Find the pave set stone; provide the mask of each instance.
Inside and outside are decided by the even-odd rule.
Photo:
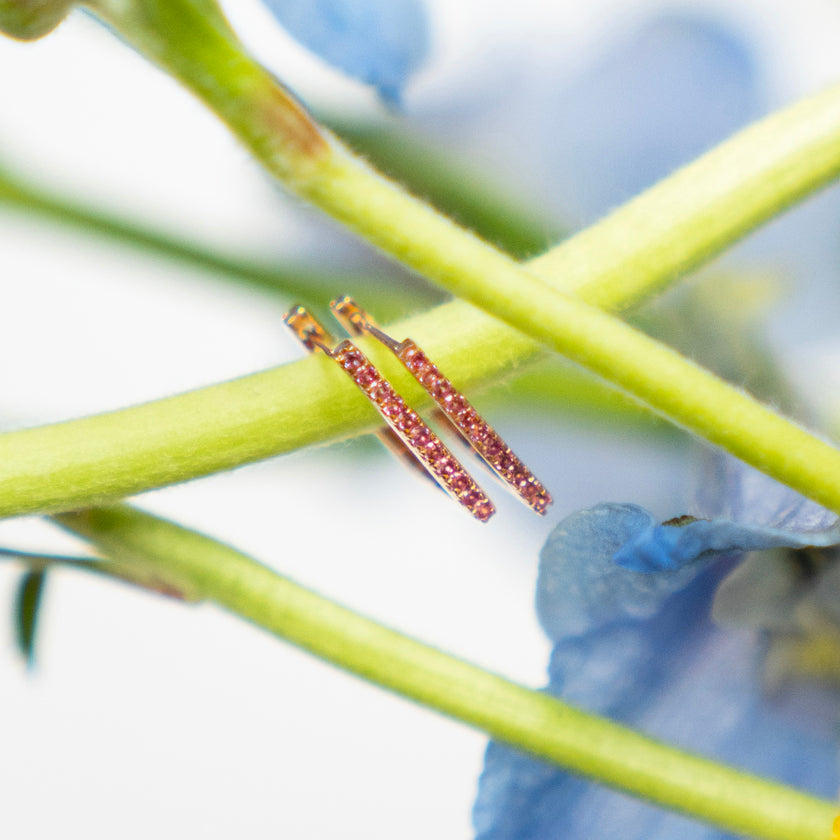
[[[408,339],[400,343],[397,355],[407,369],[432,397],[439,408],[469,442],[488,465],[502,480],[511,485],[517,494],[537,513],[544,514],[553,500],[547,490],[469,403],[441,373],[437,367],[412,340]]]
[[[495,511],[493,504],[467,473],[445,445],[379,374],[362,352],[350,341],[343,341],[330,353],[377,408],[390,427],[415,453],[440,486],[456,499],[480,521],[487,521]],[[442,376],[439,390],[442,400],[448,393],[449,384]]]

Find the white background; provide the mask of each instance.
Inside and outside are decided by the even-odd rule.
[[[28,675],[14,651],[9,611],[19,569],[2,566],[0,578],[0,838],[175,838],[468,837],[471,804],[484,746],[484,737],[340,673],[212,607],[185,607],[122,586],[67,572],[53,575],[45,595],[37,670]],[[550,528],[569,511],[608,498],[633,500],[669,515],[679,487],[666,452],[650,443],[541,419],[513,422],[499,430],[549,484],[558,501],[546,522],[496,492],[500,513],[484,528],[383,456],[362,461],[340,446],[295,455],[142,496],[139,504],[220,538],[327,595],[425,640],[530,685],[541,685],[548,650],[531,609],[538,550]],[[0,211],[0,421],[7,428],[60,420],[149,400],[292,360],[300,353],[281,328],[282,303],[152,258]],[[347,239],[293,200],[281,199],[228,134],[192,98],[90,20],[77,16],[35,45],[0,41],[0,158],[77,195],[215,243],[279,258],[298,249],[347,250]],[[565,82],[608,40],[631,26],[654,3],[432,3],[438,54],[408,91],[408,116],[473,104],[474,79],[502,77],[515,64],[521,83],[550,67]],[[709,4],[752,35],[779,101],[792,99],[840,77],[840,12],[831,1],[794,3]],[[254,51],[307,99],[371,111],[378,107],[371,93],[331,72],[285,37],[256,2],[230,0],[230,16]],[[0,523],[0,545],[73,551],[77,546],[36,519]]]

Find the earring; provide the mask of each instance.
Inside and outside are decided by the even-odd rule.
[[[552,500],[546,489],[464,397],[428,358],[410,338],[399,343],[382,331],[364,310],[348,296],[330,303],[332,312],[352,336],[371,335],[391,351],[433,399],[438,408],[497,476],[510,486],[524,502],[540,515],[544,515]]]
[[[495,512],[495,507],[466,470],[436,435],[405,402],[356,345],[347,339],[342,341],[333,349],[329,349],[334,340],[318,321],[303,306],[297,306],[284,316],[284,322],[309,351],[322,353],[337,362],[373,404],[385,421],[392,434],[385,442],[391,450],[402,456],[410,453],[412,462],[418,461],[435,483],[468,510],[477,519],[485,523]]]

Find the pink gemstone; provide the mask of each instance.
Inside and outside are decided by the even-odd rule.
[[[411,359],[406,361],[406,365],[411,372],[417,375],[426,370],[427,366],[430,364],[428,358],[420,350],[416,350]]]
[[[485,523],[495,512],[495,509],[492,503],[488,500],[481,501],[473,508],[473,512],[476,518]]]
[[[439,474],[449,479],[455,475],[458,470],[457,463],[451,458],[445,456],[436,460],[435,467]]]
[[[468,404],[464,397],[453,390],[444,397],[444,403],[443,407],[447,414],[455,418],[468,408]]]
[[[486,440],[482,452],[486,457],[495,461],[505,450],[506,448],[501,440],[497,437],[491,437]]]
[[[410,435],[413,431],[419,427],[420,423],[419,419],[413,411],[404,409],[403,413],[399,417],[396,422],[397,427],[402,431]]]
[[[421,425],[419,425],[411,435],[413,444],[419,449],[424,449],[428,446],[432,439],[431,432],[428,428]]]
[[[369,389],[369,396],[380,405],[386,401],[394,395],[393,389],[387,383],[381,380]]]
[[[346,353],[341,361],[342,367],[350,373],[354,373],[363,363],[361,355],[352,351]]]
[[[441,378],[434,368],[434,366],[431,366],[418,378],[423,387],[430,391],[440,384]]]
[[[366,390],[370,390],[372,385],[375,383],[379,384],[379,378],[374,368],[369,365],[365,365],[356,371],[354,378],[357,384]]]
[[[476,511],[481,507],[489,503],[487,499],[480,490],[474,488],[469,490],[460,497],[460,501],[472,512]]]
[[[428,462],[436,467],[439,463],[443,463],[447,459],[447,454],[445,449],[440,441],[431,435],[429,441],[421,448]]]
[[[521,487],[521,493],[523,497],[530,501],[536,500],[540,498],[545,498],[547,494],[546,493],[539,483],[532,479],[531,481],[524,483]]]
[[[431,394],[436,400],[445,402],[447,399],[451,399],[455,393],[451,384],[445,379],[440,379],[431,390]]]
[[[516,468],[516,459],[508,452],[503,452],[496,461],[495,465],[498,470],[503,473],[511,472],[510,471]]]
[[[459,471],[452,475],[449,481],[449,486],[457,493],[462,493],[468,489],[470,485],[470,480],[465,472]]]
[[[527,468],[520,463],[514,469],[513,474],[510,479],[511,482],[520,488],[524,490],[528,485],[533,484],[533,478]]]
[[[471,408],[468,408],[458,416],[458,424],[461,429],[468,432],[475,426],[482,423],[481,419],[475,410]]]
[[[545,514],[546,511],[551,502],[550,496],[542,496],[533,503],[534,510],[540,514]]]
[[[381,406],[382,411],[388,418],[396,418],[401,415],[405,408],[405,403],[401,398],[395,395],[391,395]]]
[[[545,512],[551,500],[546,491],[540,485],[530,485],[522,490],[522,495],[526,502],[537,512],[541,514]]]

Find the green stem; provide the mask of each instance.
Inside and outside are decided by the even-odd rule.
[[[418,285],[387,283],[367,274],[352,274],[315,268],[308,265],[283,265],[243,255],[221,251],[204,243],[183,238],[128,218],[121,218],[105,210],[37,186],[4,169],[0,167],[0,205],[102,237],[214,274],[233,279],[247,286],[283,296],[305,304],[316,310],[325,310],[325,302],[338,286],[343,290],[357,289],[362,295],[370,295],[384,311],[395,317],[439,299],[439,295],[425,291]]]
[[[547,245],[562,238],[563,232],[560,227],[523,204],[520,197],[502,188],[472,166],[466,157],[442,155],[439,151],[408,132],[404,124],[395,121],[361,124],[355,121],[327,118],[323,123],[339,134],[353,149],[372,162],[380,170],[400,183],[412,193],[424,196],[433,206],[514,257],[523,259],[542,252]]]
[[[135,585],[141,588],[186,601],[195,601],[199,597],[190,581],[175,576],[173,572],[163,565],[138,562],[134,559],[129,561],[119,558],[86,557],[29,552],[0,548],[0,561],[5,558],[23,563],[31,573],[45,573],[56,566],[92,573]]]
[[[183,50],[165,39],[154,55],[168,66],[174,60],[179,73],[208,102],[220,104],[234,130],[275,175],[284,176],[300,156],[306,159],[288,183],[368,225],[380,242],[449,284],[622,385],[660,411],[830,507],[840,508],[839,453],[662,347],[587,306],[566,297],[361,166],[356,159],[335,150],[315,126],[300,128],[279,139],[266,128],[266,111],[289,104],[271,78],[245,56],[218,20],[195,9],[195,32],[178,17],[192,6],[181,1],[154,6],[161,19],[149,19],[171,38],[182,37]],[[311,358],[277,370],[119,412],[0,436],[0,515],[87,506],[227,468],[306,445],[373,429],[375,414],[343,374],[324,359]],[[707,260],[763,220],[828,182],[840,167],[840,89],[833,89],[759,123],[528,267],[591,303],[618,310],[660,289],[690,267]],[[458,301],[392,328],[398,338],[410,335],[428,350],[458,386],[469,388],[496,378],[538,351],[537,342]],[[424,396],[405,375],[372,351],[408,398],[423,405]],[[274,128],[308,119],[294,102],[291,111],[272,121]],[[219,66],[228,74],[216,80]]]
[[[664,416],[836,512],[840,512],[840,452],[789,421],[745,393],[723,381],[668,348],[591,305],[559,291],[384,180],[373,178],[356,160],[337,153],[322,168],[321,177],[309,184],[305,194],[373,241],[456,294],[607,379]],[[832,161],[835,171],[840,170],[840,158],[835,149]],[[835,90],[835,116],[840,118],[840,97]],[[614,284],[615,295],[628,295],[623,286]],[[716,232],[710,222],[712,241]],[[704,206],[709,195],[703,190]]]
[[[152,571],[155,567],[190,583],[192,591],[321,658],[389,690],[426,705],[535,756],[628,793],[713,824],[723,830],[767,840],[827,840],[837,805],[676,749],[612,722],[577,709],[542,693],[530,690],[380,625],[302,587],[227,546],[166,521],[122,505],[107,508],[63,514],[56,518],[63,526],[91,541],[101,553],[126,563],[137,563]]]
[[[144,0],[129,3],[100,0],[96,7],[122,34],[180,79],[223,119],[273,175],[394,257],[505,322],[603,376],[667,418],[718,445],[828,507],[840,511],[840,453],[749,397],[584,301],[625,305],[706,259],[806,193],[826,183],[840,171],[840,93],[836,88],[746,131],[623,210],[620,221],[607,222],[563,253],[575,256],[568,286],[589,291],[578,300],[560,291],[376,174],[313,121],[290,95],[245,54],[212,2]],[[586,258],[605,253],[606,270],[598,277]],[[551,268],[568,267],[569,258],[556,255],[545,263]],[[665,263],[669,271],[651,270],[651,261]],[[627,267],[626,277],[616,277],[616,264]],[[646,239],[640,261],[636,237]]]
[[[188,239],[91,205],[80,199],[61,195],[32,183],[2,166],[0,170],[0,202],[11,209],[144,251],[261,290],[291,298],[318,313],[328,314],[324,303],[338,290],[373,303],[380,319],[390,320],[432,302],[432,294],[420,288],[406,289],[406,282],[389,286],[367,274],[359,276],[313,268],[309,264],[282,265],[245,255],[220,251],[202,242]],[[489,234],[522,251],[532,251],[545,237],[537,233],[546,227],[520,210],[512,216],[495,190],[472,187],[468,194],[454,186],[455,167],[421,146],[413,150],[407,162],[404,154],[395,154],[388,141],[397,141],[402,152],[410,137],[383,127],[356,127],[349,123],[340,127],[365,149],[412,178],[424,194],[431,192]],[[567,412],[608,423],[630,423],[648,431],[653,428],[651,414],[574,366],[553,364],[550,368],[534,370],[504,386],[494,403],[525,399],[547,411]],[[658,423],[657,430],[666,431],[666,424]]]

